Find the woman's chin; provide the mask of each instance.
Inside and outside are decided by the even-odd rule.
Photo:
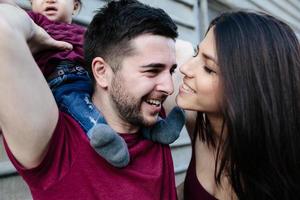
[[[178,95],[176,98],[176,104],[181,108],[187,110],[189,110],[188,102],[183,98]]]
[[[198,105],[194,102],[193,104],[191,101],[191,99],[186,99],[183,97],[177,96],[176,98],[176,102],[177,106],[185,110],[190,111],[194,111],[198,112],[199,111],[201,112],[203,109]]]

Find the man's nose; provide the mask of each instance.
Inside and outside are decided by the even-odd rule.
[[[167,95],[171,95],[174,91],[174,88],[173,81],[172,77],[170,73],[167,73],[159,77],[158,84],[157,82],[157,87],[156,89],[161,92],[162,92]]]

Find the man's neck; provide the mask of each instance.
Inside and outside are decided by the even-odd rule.
[[[92,101],[96,107],[100,110],[108,124],[112,129],[121,134],[129,134],[138,132],[140,127],[135,126],[126,121],[122,119],[118,113],[113,107],[112,105],[107,98],[103,94],[100,98],[99,92],[97,96],[97,94],[93,94]]]

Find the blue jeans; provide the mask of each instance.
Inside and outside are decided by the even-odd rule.
[[[82,67],[72,62],[67,61],[63,61],[58,63],[56,69],[54,73],[49,76],[52,77],[48,80],[48,84],[50,87],[60,110],[66,112],[70,115],[79,123],[86,133],[97,123],[103,123],[107,124],[103,116],[100,112],[94,105],[91,101],[92,83],[89,76],[87,71]]]

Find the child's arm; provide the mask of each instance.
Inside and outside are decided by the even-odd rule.
[[[49,35],[42,31],[39,31],[26,12],[13,6],[6,4],[0,4],[0,64],[0,89],[1,93],[0,104],[0,127],[2,128],[3,134],[10,149],[13,154],[18,161],[27,168],[31,168],[37,166],[43,158],[57,122],[58,118],[58,110],[54,99],[48,85],[34,60],[28,47],[27,42],[36,50],[42,49],[44,45],[49,46],[56,46],[57,44]]]

